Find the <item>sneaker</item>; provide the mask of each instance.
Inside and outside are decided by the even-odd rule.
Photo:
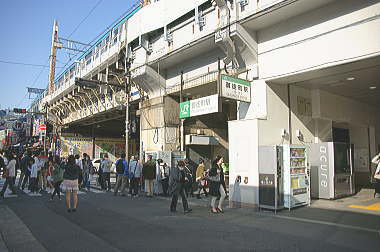
[[[174,213],[178,211],[175,209],[170,209],[170,212]]]
[[[71,209],[67,209],[67,211],[69,214],[72,210]]]
[[[74,208],[70,211],[75,212],[76,212],[76,208]]]
[[[185,212],[183,213],[188,213],[192,212],[192,209],[188,209],[183,211]]]

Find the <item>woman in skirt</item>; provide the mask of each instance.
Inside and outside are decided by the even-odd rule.
[[[374,174],[375,184],[375,188],[374,197],[376,197],[376,194],[380,194],[380,153],[379,153],[372,159],[372,163],[376,164],[377,166],[376,170]]]
[[[70,212],[76,212],[78,202],[78,198],[77,193],[79,189],[78,186],[78,181],[79,175],[81,171],[79,166],[77,164],[76,166],[75,157],[71,154],[68,158],[68,160],[63,177],[64,180],[62,184],[62,188],[66,193],[66,199],[67,211]],[[71,193],[73,196],[73,208],[71,208]]]
[[[209,194],[212,196],[211,199],[211,213],[222,213],[224,212],[222,208],[223,207],[223,203],[226,196],[225,187],[224,176],[223,167],[222,169],[221,165],[223,162],[223,157],[222,157],[218,155],[212,164],[212,168],[210,169],[208,178],[210,182],[209,190]],[[219,196],[219,202],[217,208],[216,205],[216,201]]]

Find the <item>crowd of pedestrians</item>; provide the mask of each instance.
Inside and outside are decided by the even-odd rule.
[[[200,199],[203,191],[205,197],[211,195],[210,205],[212,213],[223,213],[223,202],[226,196],[226,188],[222,166],[223,158],[219,156],[214,160],[210,169],[206,169],[204,160],[200,159],[197,167],[191,164],[189,159],[178,161],[175,166],[170,167],[161,159],[155,160],[149,154],[145,163],[140,162],[136,154],[128,160],[123,152],[115,163],[115,171],[112,170],[113,163],[107,154],[103,156],[98,168],[94,167],[89,155],[84,153],[81,160],[80,155],[71,155],[66,158],[50,155],[46,157],[41,156],[39,152],[25,152],[21,157],[9,152],[0,153],[0,170],[5,182],[0,193],[3,198],[8,186],[12,194],[17,194],[17,188],[29,193],[36,194],[44,191],[51,193],[50,200],[54,200],[56,195],[60,201],[62,192],[65,192],[67,212],[76,212],[78,205],[78,190],[90,190],[90,183],[97,175],[100,189],[107,191],[113,190],[113,195],[137,197],[144,191],[147,198],[151,198],[155,195],[171,196],[170,212],[176,212],[178,198],[181,197],[185,214],[192,211],[188,204],[187,197],[195,197]],[[112,189],[111,183],[111,175],[113,171],[116,175],[116,183]],[[17,186],[15,184],[18,169],[21,172]],[[215,204],[219,198],[218,206]]]

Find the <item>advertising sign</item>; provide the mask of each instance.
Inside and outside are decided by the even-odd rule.
[[[221,96],[227,98],[240,101],[247,102],[251,102],[251,84],[249,81],[232,77],[227,75],[221,74],[220,80],[221,84]]]
[[[180,118],[184,118],[201,115],[219,112],[219,98],[217,94],[209,96],[208,96],[197,99],[192,100],[180,103]]]
[[[84,137],[83,138],[71,137],[61,137],[61,140],[60,147],[62,151],[61,154],[62,156],[66,157],[69,155],[77,155],[75,154],[83,155],[81,154],[86,153],[91,156],[92,156],[93,150],[93,139]]]

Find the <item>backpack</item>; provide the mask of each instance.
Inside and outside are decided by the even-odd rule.
[[[119,174],[123,174],[124,172],[123,161],[120,159],[119,159],[116,164],[116,172]]]

